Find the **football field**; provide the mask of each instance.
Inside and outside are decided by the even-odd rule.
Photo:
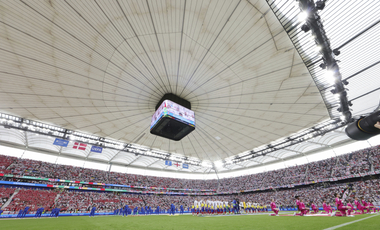
[[[183,230],[188,229],[226,230],[247,229],[290,229],[295,230],[300,229],[304,230],[323,229],[380,229],[380,214],[371,214],[369,215],[360,215],[353,217],[320,217],[278,216],[258,215],[224,216],[199,217],[190,215],[178,216],[168,216],[164,215],[158,216],[130,216],[126,217],[118,216],[74,217],[46,218],[36,219],[32,218],[26,219],[4,219],[0,220],[0,229],[39,229],[78,229],[82,230],[89,229],[161,229],[169,230],[170,229],[179,229]]]

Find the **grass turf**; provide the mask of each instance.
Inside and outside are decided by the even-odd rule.
[[[215,229],[219,230],[254,229],[293,229],[291,230],[304,229],[310,230],[317,229],[324,229],[363,218],[368,217],[373,215],[362,215],[351,218],[347,217],[307,217],[279,216],[257,215],[235,216],[199,217],[189,215],[181,216],[169,216],[164,215],[160,216],[144,216],[134,217],[130,216],[126,217],[116,216],[78,217],[43,218],[39,219],[6,219],[0,220],[0,229],[26,229],[30,230],[35,229],[81,229],[79,230],[92,229],[147,229],[151,230],[156,229],[163,229],[167,230],[174,229],[179,229],[183,230],[190,229],[205,229],[210,230]],[[380,223],[380,214],[371,218],[361,221],[339,228],[340,229],[379,229]]]

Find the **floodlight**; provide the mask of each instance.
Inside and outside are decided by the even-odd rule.
[[[301,30],[303,30],[306,34],[310,29],[310,27],[306,24],[305,24],[301,26]]]
[[[323,10],[325,6],[325,1],[321,0],[322,1],[317,1],[315,7],[315,8],[319,10]]]
[[[302,23],[304,23],[307,19],[308,17],[308,13],[305,11],[301,12],[298,16],[298,20]]]
[[[214,165],[216,168],[221,168],[223,166],[223,162],[221,161],[216,161],[215,160]]]

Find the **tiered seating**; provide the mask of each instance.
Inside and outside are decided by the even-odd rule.
[[[344,155],[340,156],[337,158],[337,162],[333,170],[332,177],[343,177],[348,176],[352,174],[363,173],[369,172],[370,170],[370,165],[368,161],[368,150],[361,150],[363,151],[358,151],[354,153]]]
[[[5,210],[13,211],[17,211],[28,206],[30,207],[29,211],[35,211],[39,208],[43,206],[46,210],[49,209],[54,205],[54,201],[58,193],[54,191],[50,190],[38,190],[26,189],[22,189],[13,197],[12,201],[8,207],[7,206]]]
[[[62,210],[70,212],[79,211],[88,211],[95,205],[98,211],[112,211],[116,209],[116,208],[120,208],[127,204],[132,207],[136,206],[141,205],[142,199],[138,195],[130,194],[120,194],[101,192],[103,193],[95,192],[71,191],[64,191],[60,196],[56,202],[56,206],[61,208]]]
[[[275,198],[277,205],[284,207],[295,207],[295,202],[294,198],[297,194],[302,197],[305,203],[312,201],[318,206],[322,206],[322,202],[325,200],[334,206],[334,192],[342,192],[349,187],[351,191],[347,199],[352,201],[355,196],[363,197],[368,201],[375,200],[379,200],[378,194],[380,193],[380,179],[368,180],[348,183],[328,184],[320,184],[294,189],[287,189],[276,191],[259,192],[246,194],[219,196],[165,196],[125,194],[119,194],[107,192],[77,191],[72,191],[64,190],[60,195],[55,205],[53,201],[57,193],[52,191],[40,190],[21,190],[11,204],[6,210],[17,211],[26,206],[30,206],[32,212],[42,205],[47,209],[54,207],[59,207],[63,212],[88,211],[95,205],[98,212],[110,212],[127,204],[132,210],[135,206],[139,208],[149,206],[155,209],[158,205],[162,209],[167,210],[172,203],[178,208],[182,204],[186,209],[193,205],[194,200],[217,200],[230,202],[237,198],[241,201],[256,203],[263,205],[269,205],[272,198]]]
[[[334,159],[336,158],[330,158],[332,159],[328,159],[310,163],[308,164],[309,166],[307,176],[307,181],[313,181],[326,179],[331,178],[332,167],[334,166],[336,160]]]
[[[0,187],[0,208],[1,208],[6,201],[11,197],[15,190],[16,189],[12,188]],[[3,202],[4,199],[4,203]]]
[[[86,169],[78,167],[59,165],[38,161],[1,156],[0,160],[3,171],[10,170],[12,174],[71,180],[78,181],[97,182],[109,184],[120,184],[136,186],[169,188],[182,189],[200,189],[215,190],[219,187],[218,191],[223,192],[243,190],[247,190],[285,186],[318,180],[349,176],[349,175],[366,173],[371,171],[371,163],[374,170],[380,170],[380,152],[379,145],[371,148],[358,151],[348,154],[320,161],[288,168],[232,178],[226,178],[218,180],[196,180],[148,176],[102,171],[103,170]]]
[[[8,174],[12,172],[11,171],[6,169],[12,164],[15,159],[15,158],[7,156],[1,155],[0,156],[0,173]]]
[[[372,162],[373,166],[373,169],[376,170],[380,170],[380,146],[375,146],[377,147],[373,147],[370,151],[369,149],[370,155],[369,161]]]
[[[8,198],[14,193],[15,189],[15,188],[0,187],[0,198]]]

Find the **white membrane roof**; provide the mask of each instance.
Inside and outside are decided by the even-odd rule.
[[[127,0],[109,1],[70,0],[58,1],[26,1],[0,0],[0,112],[9,114],[128,143],[136,144],[213,162],[221,160],[274,141],[329,119],[329,112],[307,68],[282,25],[264,0],[215,0],[131,1]],[[178,142],[149,134],[149,127],[155,106],[165,93],[173,93],[191,102],[195,114],[196,130]],[[142,167],[165,168],[165,162],[154,158],[126,153],[118,154],[117,150],[105,149],[101,155],[69,148],[61,150],[56,148],[48,137],[0,128],[0,139],[82,159],[91,159],[104,162],[112,161],[120,164]],[[261,164],[314,150],[323,144],[330,145],[347,139],[341,129],[339,134],[327,134],[314,141],[318,144],[306,143],[297,145],[287,150],[281,150],[223,170],[229,170]],[[208,168],[192,167],[190,172],[208,172]],[[327,14],[324,21],[333,20],[344,20]],[[329,24],[327,33],[337,25]]]

